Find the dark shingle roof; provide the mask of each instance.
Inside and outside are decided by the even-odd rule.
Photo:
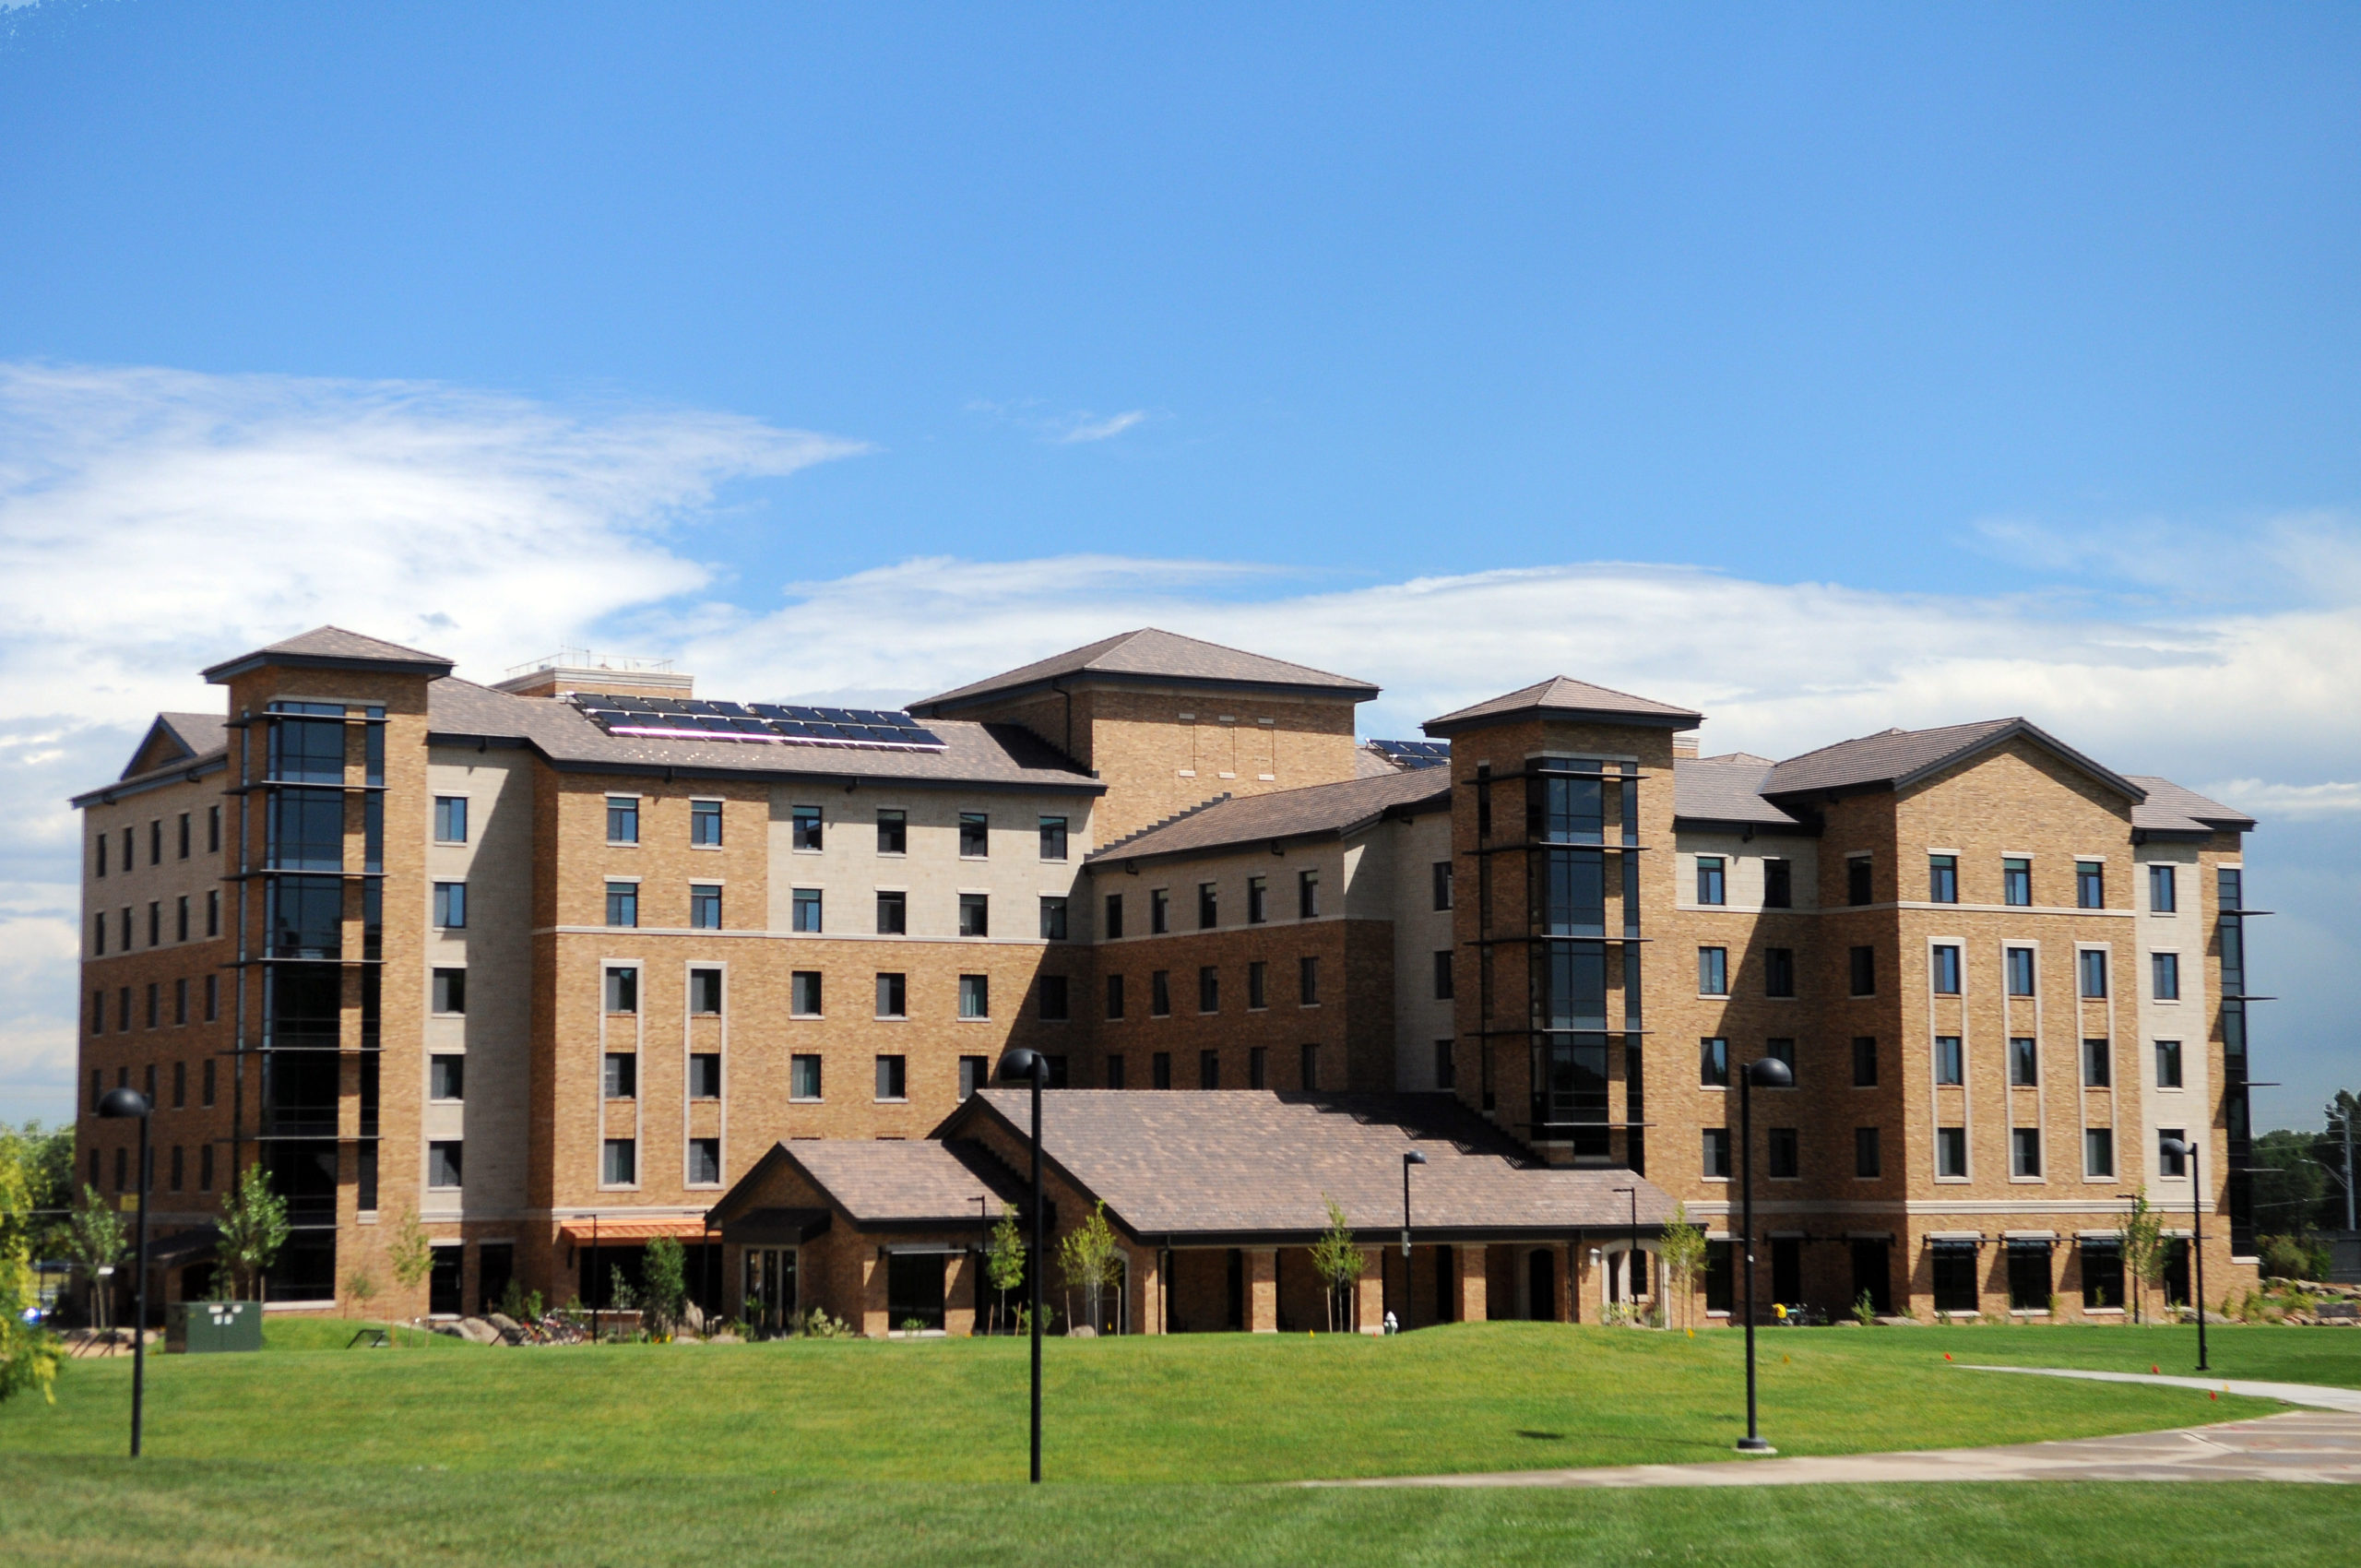
[[[989,1153],[968,1141],[810,1139],[777,1144],[773,1152],[795,1165],[857,1225],[976,1222],[982,1217],[997,1218],[1003,1201],[1017,1201],[1024,1189]]]
[[[2153,776],[2128,776],[2131,782],[2147,790],[2148,799],[2133,807],[2132,825],[2137,829],[2167,832],[2250,831],[2258,825],[2253,817],[2213,801],[2165,778]]]
[[[1800,826],[1797,819],[1762,797],[1760,790],[1774,767],[1770,760],[1737,754],[1714,758],[1680,758],[1675,760],[1675,817],[1683,820],[1790,827]]]
[[[1618,1187],[1638,1187],[1638,1220],[1655,1226],[1673,1214],[1673,1199],[1628,1170],[1555,1168],[1527,1162],[1513,1140],[1447,1094],[1317,1095],[1244,1091],[1062,1090],[1044,1096],[1043,1152],[1135,1237],[1262,1235],[1307,1238],[1327,1227],[1324,1199],[1333,1196],[1366,1241],[1396,1232],[1401,1225],[1403,1154],[1417,1147],[1430,1161],[1412,1174],[1414,1225],[1420,1234],[1534,1231],[1564,1235],[1577,1228],[1622,1228],[1631,1222],[1631,1198]],[[983,1088],[953,1122],[987,1112],[1021,1136],[1031,1130],[1026,1090]]]
[[[1106,788],[1057,750],[1019,726],[937,720],[931,727],[945,746],[940,753],[670,740],[611,735],[568,701],[514,695],[455,678],[442,678],[428,687],[430,732],[435,736],[520,740],[563,768],[640,772],[661,768],[768,776],[857,777],[884,782],[957,783],[1047,788],[1073,793],[1098,794]]]
[[[1388,811],[1446,806],[1453,786],[1447,768],[1423,768],[1275,792],[1220,800],[1100,849],[1086,858],[1086,863],[1097,864],[1315,835],[1342,835],[1376,821]]]
[[[1761,788],[1772,799],[1811,792],[1904,788],[1934,773],[2019,737],[2027,739],[2135,802],[2144,795],[2141,787],[2076,751],[2023,718],[2010,718],[1918,731],[1894,730],[1834,744],[1777,763]]]
[[[1694,711],[1560,676],[1430,719],[1421,727],[1428,735],[1442,739],[1471,725],[1530,714],[1685,730],[1703,722],[1702,716]]]
[[[1005,694],[1067,677],[1095,676],[1134,681],[1309,689],[1366,700],[1378,695],[1380,688],[1365,682],[1153,628],[1145,628],[1112,636],[931,697],[909,707],[912,714],[932,718],[947,706]]]
[[[322,626],[208,668],[203,672],[208,682],[221,682],[257,667],[273,664],[314,668],[350,668],[392,666],[434,676],[447,674],[453,667],[452,659],[332,626]]]
[[[221,713],[161,712],[156,716],[114,783],[74,796],[71,803],[77,808],[116,799],[120,794],[174,781],[191,771],[213,771],[226,765],[227,719]]]

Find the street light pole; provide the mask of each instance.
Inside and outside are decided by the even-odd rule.
[[[1403,1155],[1403,1224],[1401,1239],[1401,1252],[1406,1264],[1406,1291],[1407,1289],[1407,1265],[1411,1255],[1411,1208],[1410,1170],[1412,1166],[1428,1164],[1428,1158],[1422,1151],[1412,1149]]]
[[[2166,1141],[2167,1151],[2179,1153],[2189,1160],[2191,1188],[2193,1273],[2199,1352],[2198,1372],[2209,1372],[2205,1315],[2205,1299],[2202,1272],[2202,1187],[2200,1176],[2200,1146],[2195,1140],[2177,1139]]]
[[[1613,1193],[1629,1194],[1631,1206],[1631,1241],[1627,1249],[1626,1270],[1627,1293],[1631,1306],[1636,1308],[1637,1296],[1636,1284],[1636,1258],[1638,1251],[1638,1237],[1636,1213],[1636,1186],[1612,1188]]]
[[[1793,1087],[1793,1072],[1780,1058],[1765,1056],[1749,1064],[1741,1080],[1742,1252],[1744,1262],[1745,1339],[1748,1431],[1736,1446],[1744,1453],[1769,1454],[1775,1451],[1759,1433],[1757,1415],[1757,1384],[1755,1352],[1754,1242],[1750,1089],[1758,1083],[1768,1089]]]
[[[146,1256],[148,1224],[148,1199],[150,1178],[149,1121],[152,1105],[144,1095],[125,1086],[109,1092],[101,1100],[98,1113],[104,1118],[136,1117],[140,1124],[137,1160],[137,1212],[135,1255],[135,1283],[134,1365],[131,1415],[130,1454],[135,1459],[141,1455],[144,1397],[144,1350],[146,1328],[147,1281]]]
[[[1032,1249],[1028,1258],[1030,1280],[1030,1484],[1039,1484],[1042,1479],[1042,1334],[1044,1253],[1044,1204],[1042,1176],[1042,1091],[1048,1073],[1047,1058],[1028,1048],[1017,1047],[1005,1053],[999,1066],[1003,1081],[1023,1078],[1030,1083],[1031,1147]]]

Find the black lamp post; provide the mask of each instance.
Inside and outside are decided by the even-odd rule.
[[[1775,1452],[1759,1433],[1757,1416],[1757,1386],[1755,1355],[1754,1229],[1752,1215],[1752,1156],[1750,1087],[1783,1088],[1794,1086],[1793,1072],[1782,1059],[1766,1056],[1750,1063],[1741,1079],[1742,1244],[1745,1274],[1745,1335],[1748,1432],[1736,1445],[1740,1452],[1764,1454]]]
[[[1402,1326],[1406,1327],[1413,1295],[1410,1176],[1411,1167],[1427,1165],[1428,1158],[1423,1152],[1414,1148],[1403,1154],[1403,1225],[1401,1236],[1401,1254],[1403,1258],[1405,1277],[1403,1297],[1405,1319]]]
[[[1030,1482],[1038,1485],[1042,1479],[1041,1445],[1042,1420],[1042,1287],[1044,1268],[1044,1209],[1041,1142],[1042,1090],[1050,1070],[1046,1058],[1029,1048],[1015,1047],[1004,1054],[998,1066],[1002,1081],[1026,1080],[1031,1085],[1031,1132],[1032,1244],[1028,1259],[1030,1280]]]
[[[1635,1310],[1637,1301],[1636,1278],[1636,1257],[1638,1251],[1638,1234],[1636,1214],[1636,1186],[1612,1188],[1613,1193],[1630,1194],[1631,1240],[1627,1252],[1626,1277],[1631,1306]]]
[[[2202,1229],[2201,1210],[2202,1188],[2199,1177],[2199,1145],[2193,1140],[2173,1139],[2163,1142],[2164,1150],[2187,1158],[2191,1189],[2193,1268],[2197,1314],[2199,1358],[2197,1371],[2209,1372],[2205,1322],[2205,1298],[2202,1277]]]
[[[113,1089],[101,1099],[97,1114],[105,1119],[137,1118],[139,1125],[136,1186],[138,1196],[135,1254],[134,1378],[132,1394],[130,1455],[135,1458],[140,1455],[142,1444],[147,1282],[145,1256],[148,1234],[148,1197],[149,1183],[149,1120],[152,1105],[143,1094],[125,1087]]]

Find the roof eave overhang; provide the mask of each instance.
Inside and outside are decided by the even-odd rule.
[[[94,804],[111,804],[119,799],[182,783],[195,782],[204,776],[227,769],[226,751],[174,763],[166,767],[78,794],[70,799],[70,804],[77,810]]]
[[[1413,1226],[1412,1239],[1415,1245],[1503,1241],[1565,1241],[1577,1230],[1587,1235],[1654,1235],[1662,1231],[1667,1221],[1642,1219],[1636,1227],[1620,1216],[1594,1222],[1573,1219],[1506,1226]],[[1323,1228],[1254,1229],[1150,1229],[1145,1234],[1158,1244],[1176,1247],[1308,1246],[1316,1243],[1327,1233]],[[1363,1245],[1399,1244],[1399,1228],[1361,1227],[1355,1236]]]
[[[1424,722],[1420,729],[1431,739],[1449,739],[1466,731],[1529,720],[1588,723],[1679,731],[1699,728],[1704,720],[1701,714],[1643,714],[1612,710],[1535,707],[1463,717],[1447,716]]]
[[[538,743],[528,740],[509,742],[526,745],[557,773],[655,776],[675,778],[746,779],[833,785],[1066,795],[1103,795],[1108,788],[1103,782],[1077,776],[1070,781],[926,778],[903,775],[881,775],[847,770],[839,772],[739,769],[718,766],[632,760],[599,760],[553,757]],[[493,744],[504,743],[500,737],[447,736],[448,744],[470,744],[482,738]]]
[[[205,669],[203,678],[210,683],[223,683],[256,670],[271,667],[387,674],[410,674],[434,679],[449,676],[455,667],[451,661],[437,659],[396,659],[326,655],[276,653],[258,651]]]
[[[1174,849],[1127,851],[1118,847],[1086,858],[1083,863],[1086,871],[1129,864],[1140,865],[1167,861],[1182,861],[1207,856],[1246,853],[1265,846],[1276,852],[1285,846],[1341,841],[1366,832],[1389,819],[1405,820],[1429,812],[1449,808],[1450,791],[1446,788],[1439,795],[1403,804],[1391,805],[1337,827],[1307,830],[1290,834],[1255,836]]]
[[[1674,823],[1675,831],[1688,830],[1704,832],[1818,837],[1823,832],[1820,824],[1800,821],[1771,822],[1675,814]]]
[[[1095,686],[1162,687],[1288,697],[1314,696],[1348,699],[1356,703],[1372,700],[1382,693],[1382,687],[1361,683],[1315,683],[1087,670],[982,689],[946,694],[911,704],[906,710],[916,717],[955,717],[956,710],[1044,693],[1069,693]]]

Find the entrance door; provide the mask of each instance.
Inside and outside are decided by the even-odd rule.
[[[1553,1258],[1549,1250],[1534,1249],[1528,1256],[1528,1317],[1535,1321],[1555,1321],[1557,1317],[1557,1296]]]
[[[1774,1238],[1772,1244],[1773,1259],[1773,1293],[1774,1301],[1793,1307],[1802,1302],[1801,1240],[1795,1238]]]
[[[1869,1297],[1873,1313],[1888,1316],[1892,1312],[1890,1279],[1889,1243],[1880,1240],[1855,1240],[1851,1244],[1853,1273],[1853,1301],[1857,1302],[1865,1292]]]
[[[744,1253],[744,1286],[742,1311],[748,1322],[764,1330],[775,1332],[784,1328],[798,1309],[797,1253],[793,1248],[748,1248]]]

